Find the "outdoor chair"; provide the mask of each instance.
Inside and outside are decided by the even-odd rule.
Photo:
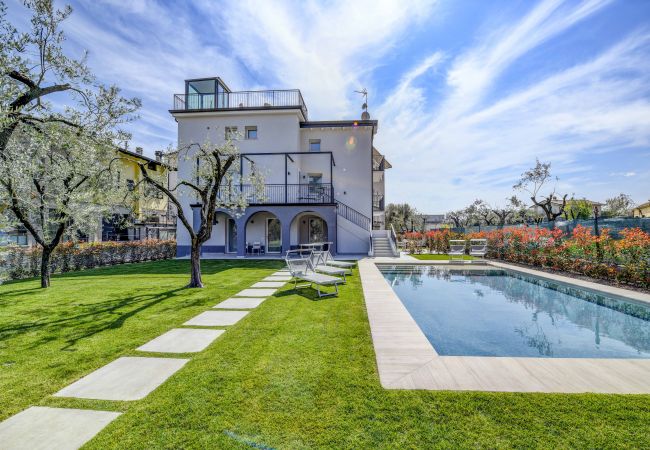
[[[449,243],[450,248],[449,255],[450,262],[457,260],[463,260],[464,258],[466,246],[466,240],[450,240]]]
[[[329,266],[324,263],[324,251],[311,251],[309,256],[311,260],[312,266],[316,272],[323,273],[328,275],[337,276],[342,276],[344,284],[346,281],[346,275],[350,274],[352,273],[351,269],[339,267]]]
[[[322,261],[324,265],[334,266],[334,267],[350,269],[354,267],[357,264],[348,262],[338,261],[334,260],[329,250],[332,243],[324,243],[328,245],[328,250],[323,250],[323,255]]]
[[[316,272],[313,267],[311,260],[311,253],[304,257],[304,251],[298,250],[288,250],[285,259],[288,269],[294,281],[294,289],[308,287],[313,288],[315,284],[319,298],[327,296],[338,296],[338,284],[344,283],[342,279],[332,276]],[[320,286],[334,286],[335,292],[322,292]],[[308,284],[297,285],[299,280],[306,281]]]
[[[251,254],[255,254],[256,250],[259,256],[261,253],[261,242],[253,242],[251,252]]]
[[[470,239],[470,256],[484,258],[488,251],[487,246],[487,239]]]

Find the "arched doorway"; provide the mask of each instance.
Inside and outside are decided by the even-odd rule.
[[[260,211],[251,215],[247,220],[245,229],[246,247],[246,253],[255,253],[259,251],[260,254],[278,254],[282,252],[282,229],[280,219],[274,214],[267,211]]]
[[[327,221],[320,215],[312,211],[306,211],[296,215],[292,221],[291,226],[291,246],[295,248],[302,244],[306,244],[320,242],[329,242],[329,233]]]

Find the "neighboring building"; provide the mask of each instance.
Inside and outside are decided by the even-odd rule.
[[[219,77],[185,80],[185,93],[175,95],[173,108],[170,112],[177,122],[179,146],[208,140],[216,144],[225,141],[225,132],[243,133],[243,139],[238,142],[241,158],[242,175],[247,176],[253,165],[265,175],[264,199],[251,204],[240,217],[234,217],[221,210],[216,218],[212,236],[203,246],[203,253],[247,255],[254,243],[260,243],[265,254],[280,254],[307,242],[333,242],[332,253],[367,254],[369,250],[373,211],[373,138],[377,131],[377,121],[366,117],[362,120],[309,121],[307,107],[299,90],[277,90],[232,92]],[[178,256],[189,255],[190,246],[189,235],[180,223],[177,228]],[[184,159],[178,166],[179,180],[192,178],[194,168],[191,161]],[[183,206],[187,218],[199,210],[188,197]]]
[[[167,186],[173,184],[176,177],[176,172],[172,165],[162,160],[162,152],[157,151],[155,160],[144,156],[141,147],[137,147],[134,153],[125,149],[118,149],[119,163],[117,168],[118,180],[133,189],[136,185],[142,194],[134,203],[131,210],[124,208],[110,218],[102,220],[101,235],[101,241],[108,241],[141,240],[149,238],[162,239],[171,239],[175,238],[176,215],[172,205],[163,193],[145,183],[141,183],[142,177],[139,165],[141,163],[146,164],[148,170],[155,173],[159,177],[167,180]]]
[[[374,146],[372,150],[373,160],[373,218],[373,230],[382,230],[386,229],[386,225],[385,208],[386,204],[385,199],[385,170],[392,168],[392,166],[378,150]]]
[[[112,169],[117,171],[119,181],[133,187],[137,187],[147,194],[134,202],[131,210],[125,207],[121,208],[110,218],[99,218],[98,230],[96,234],[83,237],[83,241],[114,241],[139,240],[148,238],[171,239],[175,238],[176,220],[176,214],[172,204],[168,202],[168,198],[155,189],[142,184],[138,185],[141,179],[141,175],[138,162],[145,163],[150,171],[158,173],[160,177],[167,179],[168,185],[172,185],[176,177],[176,171],[171,164],[162,161],[162,152],[156,152],[156,160],[143,156],[141,147],[134,152],[123,149],[116,150],[118,158]],[[37,243],[24,227],[20,226],[7,230],[0,230],[0,245],[7,243],[31,247]]]
[[[449,226],[448,224],[445,224],[445,214],[429,214],[424,216],[424,231],[429,231],[437,229],[445,228]]]
[[[647,202],[637,206],[632,210],[633,216],[634,217],[642,218],[649,217],[650,217],[650,201]]]

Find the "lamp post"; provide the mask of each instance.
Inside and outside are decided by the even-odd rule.
[[[593,206],[594,218],[594,232],[596,236],[600,235],[598,223],[598,219],[600,210],[600,208],[598,204],[594,204]]]

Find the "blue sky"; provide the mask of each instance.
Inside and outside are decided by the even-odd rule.
[[[143,146],[148,154],[176,142],[176,125],[168,113],[173,93],[183,92],[183,79],[219,75],[234,89],[301,88],[313,120],[356,118],[360,113],[361,100],[354,90],[368,88],[370,114],[380,122],[376,145],[394,165],[387,175],[388,202],[410,202],[423,212],[438,213],[464,206],[479,197],[495,205],[503,204],[521,172],[532,165],[537,157],[552,164],[559,191],[600,201],[624,191],[640,203],[650,199],[650,0],[528,1],[469,0],[331,1],[150,1],[97,0],[71,3],[75,11],[65,25],[71,51],[89,50],[89,64],[102,82],[118,84],[128,96],[138,96],[144,101],[139,120],[130,127],[134,145]],[[9,1],[10,17],[19,22],[28,19],[21,5]]]

